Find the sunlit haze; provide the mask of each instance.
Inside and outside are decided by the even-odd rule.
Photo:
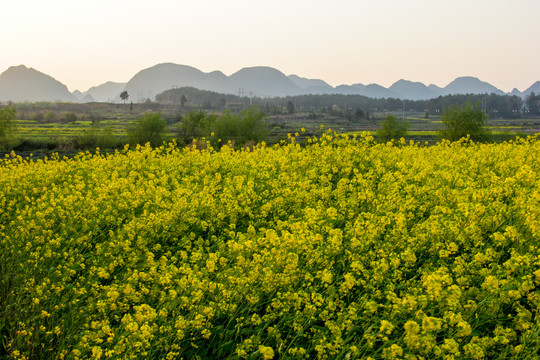
[[[388,86],[400,79],[444,86],[459,76],[475,76],[505,91],[510,91],[515,87],[522,91],[540,79],[540,43],[537,38],[539,31],[540,1],[536,0],[459,0],[449,1],[427,0],[387,0],[375,1],[341,0],[334,1],[298,0],[249,1],[245,0],[153,1],[96,0],[84,2],[63,0],[35,1],[16,0],[2,3],[0,27],[1,41],[0,73],[11,66],[23,64],[45,73],[67,85],[70,90],[84,90],[108,81],[126,82],[139,71],[159,63],[168,62],[193,66],[205,72],[219,70],[228,75],[248,66],[271,66],[288,75],[295,74],[303,77],[323,79],[331,85],[361,83]]]

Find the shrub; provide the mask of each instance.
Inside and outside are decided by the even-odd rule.
[[[462,106],[453,105],[443,110],[442,118],[443,128],[440,133],[440,138],[452,141],[456,141],[462,138],[469,136],[471,140],[478,141],[487,141],[490,137],[489,131],[485,127],[487,120],[487,115],[480,107],[478,103],[473,107],[470,102],[468,102]]]
[[[162,117],[160,113],[146,113],[136,123],[135,125],[128,130],[128,136],[130,143],[143,145],[149,142],[152,147],[160,146],[166,138],[167,132],[167,126],[166,122]]]
[[[209,136],[211,132],[211,128],[216,119],[215,115],[206,116],[205,112],[198,110],[200,111],[191,111],[187,113],[183,116],[181,121],[178,127],[178,135],[181,140],[185,143],[190,143],[194,139],[198,139]]]
[[[214,122],[213,130],[216,137],[224,143],[230,140],[238,144],[242,145],[249,141],[253,141],[257,143],[265,140],[267,135],[266,120],[266,116],[256,106],[245,110],[238,114],[233,114],[229,112],[225,112],[221,117]]]
[[[93,124],[85,133],[77,138],[77,143],[78,147],[85,148],[94,148],[98,147],[104,149],[108,149],[113,148],[117,146],[119,141],[115,136],[112,128],[110,127],[100,128],[97,124]]]
[[[389,141],[393,139],[399,139],[406,136],[409,125],[406,121],[398,121],[394,115],[388,115],[384,117],[377,132],[377,135],[380,141]]]
[[[63,114],[63,120],[68,123],[72,123],[78,120],[77,114],[73,112],[67,112]]]

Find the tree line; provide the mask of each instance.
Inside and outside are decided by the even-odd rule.
[[[338,111],[343,116],[352,119],[357,118],[360,111],[365,116],[375,112],[380,113],[401,111],[424,112],[428,115],[442,114],[443,110],[452,106],[459,106],[468,102],[472,104],[480,103],[482,108],[487,115],[494,118],[517,118],[522,116],[524,112],[529,110],[526,103],[519,97],[515,95],[477,94],[461,94],[441,96],[427,100],[406,100],[395,98],[374,99],[359,95],[335,95],[326,94],[322,95],[308,95],[294,96],[267,100],[272,106],[278,102],[282,104],[293,103],[297,110],[308,111],[323,111],[331,113]],[[529,112],[534,115],[539,112]]]
[[[197,107],[201,109],[224,109],[228,107],[234,109],[235,104],[256,105],[267,114],[303,112],[323,112],[330,113],[351,119],[366,117],[374,113],[379,113],[401,111],[425,112],[429,115],[440,114],[448,107],[462,105],[468,102],[472,104],[481,103],[481,107],[486,114],[493,118],[517,118],[527,114],[536,115],[540,114],[540,95],[531,94],[524,100],[516,95],[480,94],[461,94],[441,96],[427,100],[406,100],[395,98],[374,99],[362,95],[320,94],[302,95],[267,98],[239,96],[195,89],[190,87],[185,87],[168,90],[156,96],[156,101],[163,104],[170,104]]]

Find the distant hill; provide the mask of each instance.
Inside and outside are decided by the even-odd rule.
[[[419,82],[414,82],[406,80],[401,79],[390,86],[389,90],[395,93],[400,94],[402,98],[405,98],[411,100],[425,100],[437,97],[439,93],[428,87],[424,84]]]
[[[444,94],[444,89],[434,84],[430,84],[429,86],[428,84],[428,89],[429,89],[433,92],[438,96]]]
[[[202,83],[199,89],[213,91],[221,93],[235,93],[237,90],[226,75],[220,71],[213,71],[209,73],[206,73],[202,81]]]
[[[96,102],[96,101],[90,94],[86,93],[83,98],[78,101],[82,103]]]
[[[287,77],[294,82],[298,86],[303,90],[302,92],[306,94],[321,94],[332,93],[336,90],[334,88],[324,81],[319,79],[310,79],[297,76],[293,74]]]
[[[338,85],[335,89],[335,93],[339,94],[350,95],[363,95],[366,86],[362,84],[353,84],[351,85]]]
[[[72,96],[73,94],[77,100],[77,101],[81,102],[81,101],[84,97],[85,95],[81,92],[78,90],[76,90],[72,92]]]
[[[431,84],[427,86],[422,83],[401,79],[388,88],[375,84],[364,85],[360,83],[333,87],[321,79],[311,79],[293,75],[286,75],[275,68],[264,66],[246,67],[229,76],[219,71],[206,73],[191,66],[169,63],[162,63],[140,71],[126,83],[109,82],[93,87],[83,93],[77,91],[71,94],[66,86],[47,75],[23,65],[11,67],[0,75],[0,101],[10,101],[19,102],[23,101],[106,102],[120,102],[119,94],[124,90],[128,91],[129,101],[138,102],[155,99],[155,96],[167,90],[184,87],[189,87],[224,94],[262,97],[289,96],[308,94],[331,94],[360,95],[372,98],[394,98],[416,100],[423,100],[440,96],[455,94],[505,94],[500,90],[488,83],[471,76],[459,77],[444,87]],[[509,94],[523,97],[533,92],[540,93],[540,80],[522,93],[515,89]]]
[[[363,94],[360,95],[362,95],[374,98],[397,98],[404,97],[400,94],[398,94],[389,89],[377,84],[369,84],[365,86],[365,90]]]
[[[531,92],[533,92],[536,94],[540,94],[540,81],[538,81],[536,82],[523,92],[523,95],[527,95],[526,96],[530,95]]]
[[[370,84],[366,85],[360,84],[354,84],[352,85],[340,85],[336,87],[335,93],[339,94],[350,95],[362,95],[367,97],[376,98],[398,98],[402,96],[380,85],[376,84]]]
[[[27,101],[31,102],[44,101],[74,102],[78,99],[69,92],[66,86],[53,78],[32,68],[28,68],[23,65],[10,67],[0,75],[0,101],[5,101],[22,102]]]
[[[494,93],[500,95],[504,95],[504,92],[498,89],[492,85],[486,82],[484,82],[475,77],[467,76],[463,77],[459,77],[447,85],[444,89],[444,95],[463,94],[469,93],[476,94],[482,94],[486,93],[489,94]]]
[[[523,95],[523,93],[516,88],[515,88],[508,94],[511,95],[516,95],[514,96],[522,97]]]
[[[193,87],[202,90],[208,90],[227,93],[232,92],[232,87],[228,78],[222,73],[217,71],[209,73],[205,73],[193,67],[189,66],[170,63],[163,63],[140,71],[126,84],[125,89],[134,101],[143,101],[148,98],[153,100],[156,95],[166,90],[178,87]]]
[[[231,80],[241,88],[243,89],[245,94],[249,96],[250,94],[261,97],[269,97],[287,95],[294,95],[302,93],[302,88],[296,84],[284,74],[278,70],[270,67],[259,66],[257,67],[252,67],[244,68],[233,74],[228,78]]]
[[[119,83],[110,81],[100,85],[92,87],[84,93],[84,97],[79,100],[82,102],[87,102],[86,100],[101,102],[116,102],[120,100],[119,96],[126,86],[126,83]]]

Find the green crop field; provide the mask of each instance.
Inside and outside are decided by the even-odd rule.
[[[92,128],[92,121],[77,121],[73,123],[64,124],[54,123],[38,123],[37,121],[29,120],[16,120],[17,132],[17,136],[24,138],[36,138],[59,137],[74,138],[83,135]],[[115,135],[122,136],[126,136],[126,129],[132,121],[118,120],[105,120],[100,122],[98,129],[99,128],[109,127],[113,130]]]

